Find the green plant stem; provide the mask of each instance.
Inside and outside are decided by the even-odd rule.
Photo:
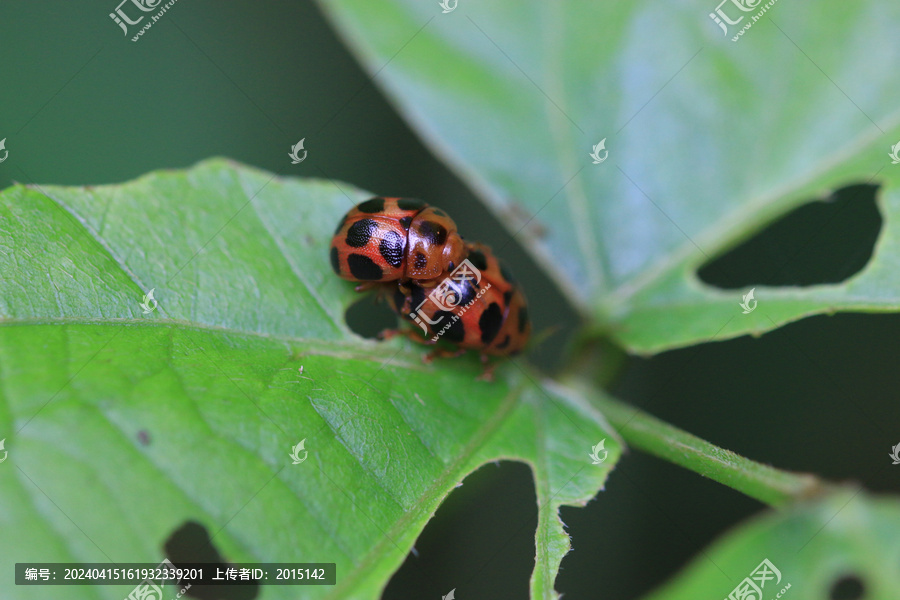
[[[634,447],[712,479],[771,506],[780,506],[817,495],[827,490],[829,486],[815,475],[784,471],[748,459],[710,443],[664,422],[634,407],[601,395],[595,395],[598,407],[627,443]]]

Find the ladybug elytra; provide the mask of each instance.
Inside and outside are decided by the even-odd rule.
[[[372,287],[374,282],[410,280],[427,287],[435,284],[465,259],[465,249],[455,223],[445,212],[416,199],[391,197],[375,197],[358,205],[347,213],[337,228],[331,242],[330,258],[332,267],[336,274],[345,279],[366,283],[360,289]]]

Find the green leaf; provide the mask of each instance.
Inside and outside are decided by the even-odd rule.
[[[534,471],[539,509],[533,596],[551,598],[556,569],[570,544],[558,518],[558,506],[583,504],[598,493],[622,448],[598,412],[574,391],[535,379],[525,364],[507,362],[494,383],[479,382],[477,360],[422,362],[423,347],[399,339],[382,343],[356,337],[344,324],[343,312],[359,295],[331,273],[326,251],[334,225],[350,206],[367,195],[326,181],[284,179],[222,160],[211,160],[186,171],[153,173],[125,185],[88,188],[17,186],[0,193],[0,430],[9,456],[0,466],[0,586],[12,598],[114,599],[128,594],[129,587],[14,587],[13,562],[156,562],[163,558],[163,542],[186,520],[198,521],[210,531],[217,549],[230,562],[337,562],[336,587],[265,587],[261,598],[376,598],[444,497],[475,468],[498,459],[525,461]],[[609,458],[601,465],[590,464],[589,449],[605,437]],[[306,461],[293,465],[290,449],[305,439]],[[140,305],[151,288],[159,305],[146,315]]]
[[[895,598],[900,587],[900,505],[894,500],[870,496],[858,490],[845,489],[822,500],[796,505],[782,512],[767,514],[739,527],[705,550],[673,581],[647,596],[644,600],[693,600],[697,598],[725,598],[766,559],[780,572],[781,579],[767,579],[762,590],[765,599],[818,600],[842,597],[863,597],[833,594],[832,589],[844,577],[856,577],[864,587],[864,597],[871,600],[889,600]],[[777,596],[789,585],[783,596]]]
[[[670,3],[651,0],[628,2],[460,2],[454,12],[442,15],[436,2],[336,0],[321,3],[349,44],[418,133],[517,232],[533,214],[549,233],[544,241],[520,236],[594,324],[594,331],[611,334],[632,350],[647,352],[767,330],[808,315],[838,311],[895,311],[900,309],[900,282],[892,276],[900,259],[897,237],[900,217],[900,166],[892,165],[888,153],[900,137],[900,79],[892,75],[900,53],[900,5],[866,0],[850,3],[839,0],[775,3],[735,44],[730,36],[754,17],[751,11],[727,38],[709,16],[719,2]],[[698,281],[696,269],[795,207],[857,181],[880,183],[879,207],[886,222],[870,264],[844,284],[789,288],[756,287],[757,311],[742,315],[741,293],[725,292]],[[589,152],[604,138],[609,157],[595,165]],[[723,8],[735,20],[742,14],[731,2]]]

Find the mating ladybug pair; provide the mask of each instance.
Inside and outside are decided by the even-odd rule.
[[[384,293],[391,308],[404,319],[416,325],[424,335],[412,338],[429,345],[443,339],[454,347],[456,351],[436,351],[434,355],[459,355],[470,349],[480,350],[485,362],[488,355],[514,355],[522,350],[529,337],[531,329],[525,298],[509,272],[494,256],[488,247],[478,243],[464,243],[453,220],[443,211],[418,200],[405,198],[377,197],[360,204],[349,211],[338,226],[331,243],[330,258],[334,272],[344,279],[360,282],[357,291],[378,288]],[[387,332],[382,337],[388,337],[398,332]]]

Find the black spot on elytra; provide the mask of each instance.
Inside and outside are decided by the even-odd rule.
[[[439,322],[431,327],[435,334],[439,332],[449,323],[450,327],[443,333],[440,339],[453,343],[459,343],[463,341],[465,337],[465,327],[462,320],[455,317],[455,315],[451,312],[440,310],[435,313],[431,320]]]
[[[350,271],[354,278],[363,281],[376,281],[382,279],[383,275],[382,269],[371,259],[367,256],[358,254],[350,254],[347,260]]]
[[[513,293],[513,289],[510,289],[503,293],[504,306],[508,307],[510,305],[510,301]]]
[[[384,198],[376,197],[357,205],[357,209],[361,212],[372,214],[382,212],[384,209],[385,202]]]
[[[440,224],[430,221],[424,220],[418,224],[417,229],[420,235],[431,243],[438,245],[442,245],[446,242],[447,234],[447,230]]]
[[[224,559],[211,540],[208,530],[202,525],[194,521],[186,521],[168,537],[163,548],[165,555],[177,568],[190,564],[205,563],[203,566],[215,573],[217,568],[224,570],[231,567]],[[203,600],[253,600],[259,596],[259,585],[256,580],[246,581],[246,585],[220,586],[200,585],[189,579],[183,579],[177,585],[183,587],[191,583],[191,588],[186,591],[186,596]]]
[[[497,345],[496,348],[501,350],[507,347],[510,343],[511,339],[509,335],[506,335],[502,342]]]
[[[335,273],[340,276],[340,263],[338,250],[336,247],[332,247],[330,253],[330,259],[331,265]]]
[[[414,266],[416,269],[420,269],[424,268],[427,264],[427,258],[425,254],[420,252],[416,252],[414,259]]]
[[[350,226],[347,233],[346,240],[346,244],[352,247],[357,248],[364,247],[370,240],[372,236],[378,229],[378,225],[373,219],[361,219]]]
[[[379,251],[381,255],[387,263],[396,268],[401,267],[404,251],[404,245],[403,240],[399,234],[391,230],[387,230],[384,234],[379,246]]]
[[[511,271],[505,265],[501,263],[500,266],[500,271],[502,276],[508,283],[513,284],[517,281],[513,276]]]
[[[412,216],[407,216],[399,219],[399,222],[404,229],[408,230],[412,220]]]
[[[397,205],[400,210],[409,211],[418,211],[425,208],[427,204],[420,200],[411,198],[401,198],[397,200]]]
[[[831,600],[861,600],[865,595],[865,587],[862,580],[857,575],[845,575],[835,582],[831,588],[829,598]]]
[[[469,253],[468,259],[478,270],[483,271],[487,270],[487,261],[486,257],[483,252],[478,250],[474,250]]]
[[[529,320],[526,306],[521,306],[519,310],[518,321],[518,329],[520,333],[524,333],[527,328]]]
[[[489,344],[496,336],[502,324],[503,318],[501,307],[497,303],[492,302],[479,318],[479,326],[481,333],[481,340],[485,345]]]

